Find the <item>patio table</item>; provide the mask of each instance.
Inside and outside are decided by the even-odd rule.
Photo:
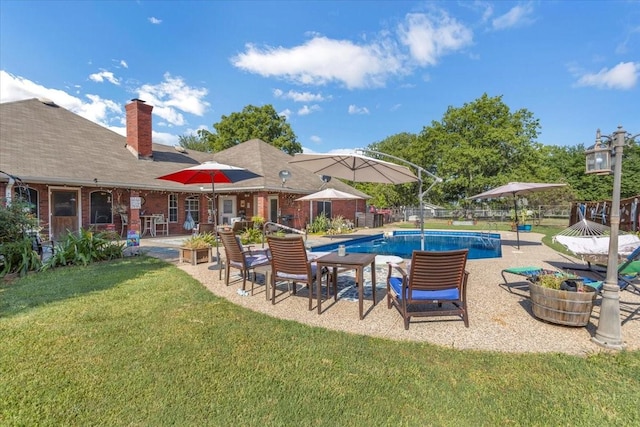
[[[376,255],[372,253],[348,253],[343,256],[339,256],[337,252],[331,252],[314,260],[317,264],[317,268],[320,273],[323,267],[332,268],[334,284],[337,283],[338,268],[341,272],[347,270],[356,270],[356,284],[358,288],[359,310],[359,317],[361,321],[364,318],[363,311],[364,285],[364,268],[370,264],[373,304],[375,307],[376,301],[376,274],[375,263]],[[318,314],[321,314],[321,289],[322,275],[317,273],[317,300]]]

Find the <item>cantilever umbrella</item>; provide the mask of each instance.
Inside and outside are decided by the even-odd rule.
[[[191,184],[211,184],[212,188],[213,204],[213,212],[214,230],[217,230],[217,212],[215,194],[215,183],[234,183],[245,180],[259,177],[261,176],[246,169],[229,165],[223,164],[213,161],[207,161],[207,162],[183,169],[157,178],[181,183],[186,185]],[[219,248],[216,244],[216,251],[217,263],[219,266]]]
[[[349,180],[355,182],[364,182],[394,184],[399,184],[419,181],[418,177],[407,167],[358,154],[296,154],[293,159],[289,163],[298,165],[315,173],[321,175],[325,175]]]
[[[470,197],[471,200],[484,199],[490,199],[513,196],[514,202],[514,208],[516,227],[518,249],[520,249],[518,225],[517,206],[517,196],[520,196],[536,192],[558,187],[566,186],[568,184],[558,183],[536,183],[516,182],[512,182],[507,184]]]

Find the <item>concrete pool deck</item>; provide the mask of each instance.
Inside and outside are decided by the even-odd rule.
[[[508,286],[502,284],[501,270],[512,267],[535,266],[552,269],[585,264],[581,260],[558,253],[541,243],[542,235],[537,233],[520,233],[520,249],[516,249],[516,235],[512,232],[502,232],[502,258],[467,261],[467,269],[470,273],[468,288],[468,304],[470,327],[466,329],[460,318],[433,318],[412,320],[409,330],[404,329],[402,318],[395,309],[388,309],[386,302],[386,270],[384,266],[377,268],[377,290],[377,302],[373,307],[371,299],[365,300],[365,318],[358,321],[358,304],[347,298],[324,302],[322,315],[308,310],[306,290],[300,289],[297,295],[281,294],[274,305],[265,300],[264,277],[260,275],[254,295],[243,296],[237,292],[241,284],[239,275],[232,275],[230,286],[225,286],[223,276],[221,281],[216,262],[193,265],[179,262],[178,251],[180,244],[187,236],[142,239],[140,251],[173,263],[199,281],[213,293],[243,307],[272,316],[328,329],[389,339],[426,342],[456,349],[468,349],[516,353],[553,352],[577,355],[585,355],[607,350],[590,341],[597,329],[601,297],[597,298],[589,323],[586,327],[570,327],[551,324],[537,319],[532,314],[527,282],[515,276]],[[621,322],[622,336],[627,350],[640,350],[640,294],[629,290],[620,292]],[[357,236],[393,230],[387,228],[361,230],[351,235],[326,237],[310,236],[307,243],[312,246],[337,242]],[[369,281],[369,273],[365,273],[365,279]]]

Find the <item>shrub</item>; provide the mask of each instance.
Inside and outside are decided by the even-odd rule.
[[[260,228],[247,228],[240,234],[240,238],[243,245],[254,243],[261,243],[263,238],[262,232]]]
[[[41,265],[40,256],[33,247],[33,239],[30,237],[23,237],[18,240],[11,242],[7,242],[0,244],[0,258],[3,258],[0,262],[0,277],[4,277],[6,274],[18,272],[20,276],[24,276],[27,272],[39,269]]]
[[[312,222],[309,226],[309,232],[314,233],[323,233],[327,231],[330,227],[330,220],[326,217],[324,213],[319,214],[321,215],[316,216]]]
[[[37,270],[41,265],[35,240],[39,229],[37,219],[30,213],[28,204],[20,201],[15,201],[9,205],[0,202],[0,278],[7,274],[17,272],[21,275],[25,275],[28,271]]]
[[[94,232],[90,230],[81,229],[78,233],[68,233],[63,240],[56,243],[53,255],[43,264],[42,269],[45,270],[59,266],[70,265],[86,265],[92,262],[122,258],[124,254],[125,243],[116,242],[109,237],[113,237],[107,232]]]

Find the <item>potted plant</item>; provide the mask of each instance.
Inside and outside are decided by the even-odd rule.
[[[212,258],[212,247],[215,243],[215,236],[211,233],[194,234],[183,242],[180,248],[180,258],[182,262],[189,262],[194,265],[205,262],[210,262]]]
[[[520,210],[517,215],[518,223],[515,222],[516,218],[515,211],[512,209],[510,212],[511,221],[511,225],[512,231],[530,232],[532,228],[532,225],[527,223],[531,215],[531,211],[524,209]]]
[[[550,322],[570,326],[584,326],[588,324],[596,295],[595,289],[584,284],[581,278],[573,275],[561,273],[539,275],[536,280],[529,286],[533,313],[538,318]]]

